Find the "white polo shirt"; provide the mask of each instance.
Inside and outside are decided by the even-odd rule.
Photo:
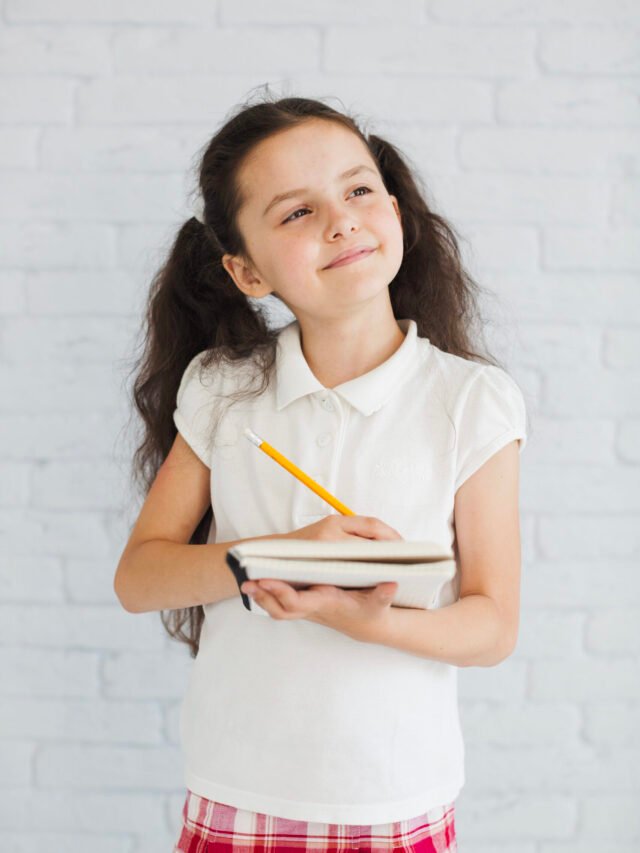
[[[308,620],[275,620],[246,610],[239,596],[204,606],[205,618],[180,717],[186,786],[198,795],[244,809],[297,820],[370,825],[407,819],[455,799],[464,783],[464,748],[457,708],[457,667],[381,645],[363,643]],[[516,438],[524,449],[526,416],[521,390],[505,371],[444,352],[418,336],[415,320],[398,320],[406,339],[390,358],[369,373],[328,390],[312,374],[301,349],[299,324],[294,321],[279,331],[275,379],[260,397],[238,402],[224,414],[213,442],[208,437],[214,411],[226,394],[238,388],[242,369],[234,364],[200,377],[200,352],[186,368],[178,393],[174,419],[177,429],[211,471],[211,498],[215,520],[208,540],[222,542],[293,531],[336,511],[241,435],[248,426],[359,514],[381,518],[408,540],[433,540],[454,548],[453,510],[455,490],[495,452]],[[446,589],[445,604],[458,600],[459,573]]]

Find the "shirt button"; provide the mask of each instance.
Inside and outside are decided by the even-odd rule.
[[[332,403],[328,398],[324,398],[323,400],[322,398],[321,404],[324,409],[329,412],[333,412],[334,411],[334,407]]]
[[[322,433],[317,438],[317,443],[320,447],[324,447],[330,442],[332,438],[331,433]]]

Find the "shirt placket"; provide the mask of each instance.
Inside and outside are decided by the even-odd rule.
[[[309,431],[309,436],[314,445],[315,466],[314,470],[306,472],[315,481],[337,497],[335,489],[348,418],[348,408],[330,388],[316,394],[313,399],[315,412]],[[328,515],[338,512],[306,486],[302,486],[301,500],[295,514],[295,522],[302,527],[316,522]]]

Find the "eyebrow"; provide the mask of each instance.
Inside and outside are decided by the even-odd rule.
[[[309,191],[309,187],[304,187],[288,191],[274,196],[263,212],[263,218],[276,205],[281,202],[288,199],[302,194]],[[375,170],[366,165],[362,164],[351,168],[337,177],[338,181],[355,175],[363,171],[369,171],[377,176]]]

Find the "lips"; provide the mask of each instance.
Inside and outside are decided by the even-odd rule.
[[[375,251],[375,247],[366,246],[365,244],[360,246],[357,246],[338,255],[325,269],[331,268],[346,261],[351,260],[364,255],[369,254]]]

